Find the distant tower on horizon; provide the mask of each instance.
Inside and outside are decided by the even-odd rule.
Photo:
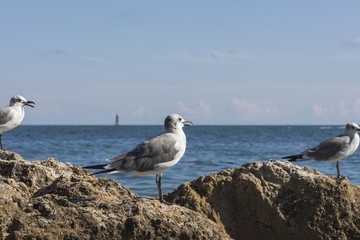
[[[119,126],[119,115],[117,114],[116,113],[115,126]]]

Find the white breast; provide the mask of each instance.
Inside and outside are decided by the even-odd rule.
[[[9,111],[10,119],[6,124],[0,125],[0,130],[3,131],[8,131],[13,129],[19,125],[22,121],[24,117],[24,112],[23,107],[19,106],[12,106],[10,112]]]

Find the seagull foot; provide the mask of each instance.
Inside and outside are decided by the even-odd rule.
[[[153,197],[140,196],[136,197],[137,200],[144,199],[153,200],[157,200],[156,196],[155,198]],[[162,198],[159,198],[159,200],[160,202],[165,204],[168,205],[175,205],[175,203],[171,203],[166,201]]]
[[[170,206],[173,205],[175,205],[175,203],[171,203],[166,201],[162,198],[162,195],[159,199],[160,202]]]
[[[337,178],[337,182],[338,184],[345,180],[349,181],[348,177],[346,176],[338,176]]]

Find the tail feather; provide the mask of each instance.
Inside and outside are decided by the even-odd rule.
[[[106,169],[102,171],[99,171],[92,174],[94,175],[104,173],[110,173],[118,170],[115,169],[113,168],[111,169]]]
[[[284,157],[282,157],[282,159],[286,159],[291,162],[298,160],[298,159],[302,159],[303,155],[301,154],[297,154],[299,155],[292,155]]]
[[[85,166],[82,168],[89,169],[103,169],[109,164],[102,164],[98,165]]]
[[[117,171],[115,168],[107,169],[104,168],[109,164],[99,164],[101,165],[96,165],[86,166],[82,167],[85,169],[102,169],[104,170],[93,173],[93,175],[104,173],[108,173],[112,172]]]

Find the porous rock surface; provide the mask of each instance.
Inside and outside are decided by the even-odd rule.
[[[203,176],[191,182],[182,184],[174,191],[165,196],[165,200],[174,202],[178,205],[169,206],[154,199],[138,197],[135,193],[112,180],[104,178],[97,178],[81,168],[69,166],[54,159],[39,161],[26,161],[18,154],[6,151],[0,151],[0,239],[231,239],[356,239],[360,239],[360,187],[352,184],[346,179],[339,181],[334,177],[328,177],[311,168],[297,166],[285,161],[268,161],[245,164],[241,167]]]
[[[112,180],[104,178],[97,178],[81,168],[69,166],[54,159],[30,162],[25,160],[18,154],[6,151],[0,151],[0,239],[115,239],[230,239],[222,225],[217,224],[202,214],[177,205],[170,206],[161,204],[158,200],[138,197],[135,193]]]
[[[347,179],[339,181],[334,177],[329,177],[311,168],[297,166],[285,161],[266,161],[246,164],[239,168],[235,168],[201,177],[189,183],[184,183],[173,192],[168,195],[166,199],[173,201],[180,205],[201,213],[219,224],[223,224],[230,236],[235,239],[293,239],[360,239],[360,187],[349,183]]]

